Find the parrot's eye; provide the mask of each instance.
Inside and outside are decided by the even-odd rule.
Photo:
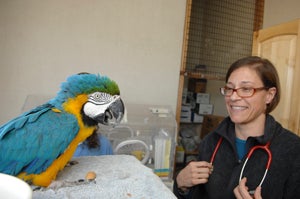
[[[101,93],[95,93],[94,98],[97,99],[101,98]]]
[[[105,104],[111,101],[112,99],[114,97],[109,94],[100,92],[96,92],[94,93],[89,95],[89,101],[92,102],[96,104]]]

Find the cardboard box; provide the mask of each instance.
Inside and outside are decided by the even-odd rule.
[[[188,83],[188,91],[190,91],[196,93],[205,93],[206,91],[206,89],[207,79],[203,79],[189,78]]]
[[[186,122],[187,123],[192,122],[192,112],[190,111],[188,112],[181,112],[180,118],[180,122]]]
[[[193,122],[196,123],[202,123],[204,118],[204,116],[202,115],[196,114],[198,113],[193,113],[193,117],[191,118],[193,118]]]
[[[203,104],[209,104],[210,102],[210,94],[208,93],[196,93],[196,103]]]
[[[191,112],[191,106],[189,105],[182,105],[181,108],[181,113],[187,112]]]
[[[212,114],[213,112],[213,105],[211,104],[199,104],[199,114],[202,115]]]
[[[180,116],[180,122],[185,123],[191,123],[192,121],[191,122],[191,117],[187,116]]]
[[[207,134],[211,132],[222,122],[225,117],[224,116],[212,115],[204,115],[204,117],[200,134],[200,139],[203,139]]]
[[[182,105],[181,110],[180,118],[180,122],[186,122],[188,123],[192,121],[192,116],[191,107],[188,105]]]

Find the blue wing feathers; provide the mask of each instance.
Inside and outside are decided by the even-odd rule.
[[[51,109],[53,107],[49,104],[45,104],[40,106],[39,106],[36,108],[24,113],[18,117],[13,119],[0,127],[0,139],[2,139],[4,135],[13,129],[17,129],[22,128],[25,124],[27,122],[32,122],[36,121],[39,117],[41,115],[45,112]]]
[[[54,112],[51,110],[52,106],[48,104],[45,104],[21,115],[0,127],[0,172],[15,175],[22,171],[29,173],[33,173],[37,174],[43,171],[61,154],[62,154],[76,135],[79,129],[75,116],[63,112],[59,113]]]

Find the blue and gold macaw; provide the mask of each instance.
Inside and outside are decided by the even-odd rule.
[[[31,110],[8,122],[0,127],[0,172],[16,176],[33,185],[48,187],[55,178],[58,172],[63,169],[71,158],[76,149],[78,144],[83,141],[93,133],[99,123],[106,125],[115,125],[119,123],[123,116],[124,112],[124,105],[120,97],[120,92],[117,84],[106,76],[84,73],[80,73],[69,77],[66,82],[62,83],[61,88],[56,97],[45,104]]]

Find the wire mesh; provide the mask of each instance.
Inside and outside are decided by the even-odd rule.
[[[195,76],[201,74],[199,78],[208,77],[214,77],[220,79],[224,79],[227,70],[231,63],[241,57],[251,55],[252,51],[252,43],[253,31],[261,28],[263,15],[263,0],[192,0],[188,6],[191,6],[191,13],[189,17],[188,33],[186,45],[184,49],[188,52],[185,53],[185,71]]]

